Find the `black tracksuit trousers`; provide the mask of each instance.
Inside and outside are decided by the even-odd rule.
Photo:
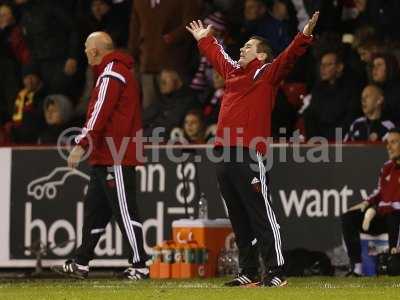
[[[144,267],[147,257],[143,245],[143,236],[141,220],[138,213],[136,198],[135,182],[136,176],[134,167],[128,166],[115,165],[113,166],[94,166],[91,168],[90,181],[84,204],[84,219],[82,233],[82,243],[77,250],[75,259],[78,264],[87,265],[94,256],[94,250],[107,225],[113,216],[116,220],[123,235],[124,241],[130,245],[130,256],[129,260],[132,265],[137,268]]]
[[[240,272],[246,274],[257,274],[259,265],[259,252],[267,270],[279,268],[283,268],[284,263],[280,233],[280,228],[272,207],[271,196],[269,188],[269,178],[261,155],[246,148],[241,148],[231,147],[229,148],[217,148],[214,150],[217,157],[230,151],[230,160],[217,163],[216,168],[218,184],[222,195],[226,204],[239,251],[239,262]],[[237,159],[237,152],[243,150],[243,160]]]

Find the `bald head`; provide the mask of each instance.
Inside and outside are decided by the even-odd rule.
[[[381,113],[384,100],[384,94],[382,90],[382,89],[375,85],[367,85],[364,89],[363,88],[361,100],[362,104],[362,109],[366,117],[371,120],[377,119],[381,117]]]
[[[91,65],[96,65],[100,64],[103,57],[114,50],[114,45],[112,39],[108,33],[102,32],[94,32],[89,35],[85,43],[85,52],[88,59],[88,63]]]
[[[86,43],[88,43],[92,45],[98,49],[109,51],[112,51],[114,48],[113,42],[110,36],[110,35],[105,32],[94,32],[88,36]]]

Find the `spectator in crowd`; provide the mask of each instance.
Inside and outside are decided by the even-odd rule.
[[[68,128],[72,115],[73,111],[73,107],[71,102],[66,96],[62,95],[50,95],[45,98],[43,107],[44,111],[44,115],[46,126],[40,133],[38,139],[38,144],[57,144],[58,139],[60,135],[64,130]]]
[[[185,29],[185,25],[194,19],[198,20],[200,13],[200,1],[196,0],[149,0],[147,1],[134,1],[132,11],[128,45],[129,49],[140,66],[140,78],[142,89],[142,100],[144,109],[157,99],[157,89],[156,84],[158,75],[163,68],[171,68],[178,71],[183,76],[182,80],[188,81],[190,70],[191,61],[193,56],[193,43]]]
[[[351,121],[358,116],[359,104],[358,98],[359,92],[358,87],[351,82],[350,78],[346,78],[344,72],[344,63],[340,53],[328,52],[323,55],[320,61],[320,80],[313,88],[311,94],[311,102],[304,113],[305,126],[307,138],[318,136],[326,138],[331,141],[336,141],[336,128],[347,131]]]
[[[193,144],[206,144],[206,134],[205,136],[206,129],[202,112],[199,110],[190,110],[186,115],[184,119],[183,128],[184,136],[188,143]]]
[[[291,40],[294,32],[289,26],[288,20],[289,20],[288,8],[289,2],[282,0],[274,1],[270,13],[264,0],[245,0],[244,7],[244,26],[242,29],[243,35],[241,40],[247,40],[250,36],[255,35],[260,36],[268,40],[269,44],[272,49],[274,54],[278,54],[287,47]]]
[[[366,76],[371,83],[372,80],[372,62],[375,54],[382,52],[385,49],[382,45],[382,41],[380,41],[374,37],[370,37],[365,40],[361,41],[360,42],[357,47],[357,51],[360,58],[365,67],[365,74]]]
[[[205,11],[207,15],[210,11],[214,11],[216,10],[224,12],[228,12],[229,11],[236,5],[238,1],[232,0],[205,0],[204,3],[203,11]]]
[[[345,141],[358,141],[371,142],[382,141],[383,138],[389,130],[395,127],[391,121],[382,119],[382,110],[384,99],[383,91],[377,85],[370,84],[363,89],[361,99],[362,109],[364,116],[357,119],[353,122],[348,133],[345,138]]]
[[[336,1],[314,0],[291,0],[296,8],[297,12],[297,16],[299,20],[299,32],[303,28],[308,21],[310,16],[316,11],[320,11],[320,19],[317,26],[315,34],[319,34],[323,32],[337,32],[340,28],[342,16],[342,9],[343,7],[342,2],[346,1]]]
[[[128,39],[129,33],[129,25],[131,13],[132,12],[133,0],[112,0],[113,4],[113,11],[114,9],[116,15],[118,15],[119,19],[119,21],[125,29],[127,34],[126,38]],[[126,46],[127,42],[127,39],[124,45]]]
[[[213,73],[213,86],[214,90],[211,96],[205,104],[203,108],[203,112],[206,124],[209,125],[216,124],[217,122],[221,104],[224,93],[224,87],[225,83],[224,79],[218,72],[214,70]]]
[[[399,28],[400,24],[400,1],[396,0],[388,0],[384,1],[380,0],[355,0],[356,18],[353,24],[352,24],[354,28],[361,27],[361,26],[370,25],[377,29],[377,35],[387,38],[399,39],[400,35],[397,30],[393,30],[393,28]]]
[[[387,54],[376,54],[372,62],[372,78],[373,82],[382,88],[384,92],[385,103],[384,108],[384,117],[390,119],[396,123],[400,122],[400,71],[397,59],[393,55]]]
[[[389,131],[387,138],[387,148],[389,159],[383,166],[380,173],[378,187],[367,199],[356,205],[351,207],[342,217],[342,222],[343,234],[351,264],[351,269],[348,276],[361,276],[361,257],[360,232],[364,232],[376,235],[387,232],[389,235],[389,245],[391,252],[398,245],[400,218],[400,190],[398,187],[400,180],[400,128],[394,128]]]
[[[93,32],[100,31],[105,31],[111,35],[117,47],[126,47],[127,43],[128,35],[128,28],[123,25],[125,25],[120,19],[120,15],[115,11],[112,0],[91,0],[90,14],[85,18],[83,27],[84,26],[86,31],[84,36],[86,36]]]
[[[16,19],[13,10],[12,6],[7,4],[0,4],[0,34],[2,46],[3,46],[5,51],[8,51],[9,55],[19,62],[20,65],[28,65],[31,61],[31,56],[25,40],[24,39],[22,31],[20,27],[16,22]]]
[[[200,102],[204,102],[205,94],[209,93],[209,89],[213,84],[213,69],[211,65],[205,56],[201,56],[199,65],[197,71],[194,76],[190,84],[190,88],[197,93],[199,98]],[[222,47],[224,46],[223,38],[225,33],[226,27],[225,19],[223,15],[219,12],[214,12],[206,17],[203,22],[207,26],[212,24],[212,32],[213,36],[217,39]]]
[[[42,0],[14,0],[20,6],[21,18],[20,22],[24,32],[26,40],[32,56],[32,60],[38,69],[42,78],[48,89],[49,93],[60,93],[75,96],[78,94],[80,86],[76,79],[80,46],[79,36],[73,16],[56,1]]]
[[[0,125],[4,125],[11,117],[13,110],[15,97],[18,92],[20,85],[21,70],[21,65],[26,65],[30,63],[30,53],[24,40],[21,28],[16,24],[16,20],[12,6],[5,4],[0,4],[0,87]]]
[[[241,35],[239,43],[249,37],[253,34],[261,34],[257,31],[258,27],[262,27],[262,21],[266,18],[267,12],[267,6],[265,1],[259,0],[243,0],[243,14],[242,26],[240,30],[241,31]]]
[[[129,27],[129,21],[131,13],[133,1],[131,0],[105,0],[112,8],[113,14],[114,15],[118,16],[119,23],[127,35]],[[71,5],[72,9],[80,19],[84,19],[88,17],[91,13],[92,9],[93,0],[68,0],[75,3]]]
[[[170,136],[170,140],[176,142],[184,144],[203,144],[207,143],[207,141],[215,136],[215,124],[210,126],[207,129],[203,113],[200,109],[194,109],[187,112],[184,118],[183,122],[182,127],[176,127],[171,131]]]
[[[37,71],[29,67],[24,68],[23,85],[23,89],[18,94],[14,106],[14,112],[12,116],[12,120],[6,125],[6,130],[12,143],[21,144],[35,144],[40,133],[44,126],[43,111],[42,112],[43,103],[46,93],[42,81],[39,76]]]
[[[366,41],[372,39],[377,39],[381,40],[383,38],[377,34],[376,30],[377,29],[370,25],[364,25],[359,27],[355,28],[353,36],[354,40],[353,43],[355,47],[357,47],[364,41]]]
[[[357,47],[357,51],[360,57],[361,61],[367,64],[371,64],[375,54],[380,53],[384,50],[382,46],[382,41],[379,40],[373,37],[370,37],[365,40],[361,41],[360,42]]]
[[[127,46],[128,32],[128,22],[125,18],[126,11],[123,11],[123,8],[127,8],[127,3],[123,1],[119,1],[117,4],[113,4],[117,1],[109,0],[85,0],[81,5],[80,18],[83,29],[82,37],[85,38],[93,32],[103,31],[108,33],[112,38],[116,48],[124,48]],[[86,117],[86,112],[90,98],[90,94],[94,83],[94,77],[97,77],[92,67],[86,65],[86,69],[84,73],[84,84],[78,100],[75,107],[75,114],[74,118],[79,124],[83,123]]]
[[[309,15],[305,6],[305,4],[303,0],[292,0],[296,13],[296,18],[298,22],[298,26],[297,28],[299,31],[302,30],[307,23],[309,19]]]
[[[176,70],[169,69],[161,70],[159,87],[161,94],[160,100],[154,102],[144,110],[142,115],[143,121],[144,136],[152,136],[153,129],[160,127],[164,128],[165,130],[163,137],[165,138],[169,137],[171,131],[174,127],[178,127],[182,122],[186,113],[196,105],[195,99],[192,93],[188,87],[184,85],[182,79]]]
[[[340,54],[345,70],[344,74],[349,78],[351,78],[352,82],[357,82],[361,86],[365,86],[367,77],[366,78],[365,69],[362,63],[358,54],[352,46],[352,40],[343,39],[342,35],[336,32],[325,32],[320,35],[318,40],[314,48],[313,47],[315,57],[319,58],[328,53],[335,52]]]
[[[213,89],[213,71],[206,59],[202,56],[196,72],[197,55],[193,55],[194,45],[184,27],[190,20],[205,16],[204,23],[213,26],[213,32],[228,54],[234,55],[236,46],[253,34],[265,37],[273,48],[274,53],[280,52],[292,38],[298,24],[301,29],[315,10],[322,11],[316,31],[325,47],[316,47],[315,60],[328,52],[340,53],[343,67],[342,75],[328,85],[327,80],[315,83],[313,66],[316,62],[303,59],[308,71],[300,68],[302,76],[295,84],[306,84],[314,99],[319,96],[305,111],[306,127],[309,136],[319,135],[320,130],[332,138],[325,127],[329,124],[345,128],[360,114],[358,102],[344,100],[355,94],[354,99],[359,99],[357,87],[372,82],[384,90],[383,120],[389,119],[395,123],[400,121],[400,72],[394,57],[388,54],[380,54],[400,39],[400,34],[394,29],[400,22],[400,2],[396,0],[355,0],[351,1],[291,0],[212,0],[208,1],[194,0],[145,0],[141,1],[119,0],[67,0],[63,1],[39,0],[0,0],[0,92],[0,126],[12,118],[15,98],[21,85],[20,66],[34,65],[49,93],[60,93],[68,96],[74,104],[78,104],[78,99],[88,99],[82,92],[84,80],[77,80],[84,76],[80,40],[80,34],[86,35],[93,31],[103,30],[110,33],[117,45],[122,47],[127,44],[140,66],[140,75],[144,108],[159,98],[158,83],[160,71],[164,68],[177,70],[184,84],[188,83],[196,93],[203,108],[206,125],[216,121],[222,89]],[[279,91],[273,117],[273,135],[278,137],[277,130],[283,126],[290,133],[298,120],[297,103],[294,107],[287,94],[288,89]],[[331,33],[340,37],[342,32],[354,33],[353,48],[344,50],[342,42]],[[87,101],[79,101],[78,114],[85,110]],[[97,75],[86,72],[89,86]],[[83,31],[79,33],[75,15],[79,15]],[[333,69],[341,68],[339,62]],[[132,16],[128,26],[128,15]],[[306,59],[312,59],[313,55],[308,55]],[[350,77],[351,83],[345,83]],[[233,11],[238,12],[234,17]]]

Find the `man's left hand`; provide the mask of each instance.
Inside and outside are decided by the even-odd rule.
[[[304,28],[303,33],[303,34],[307,36],[311,36],[316,25],[319,17],[319,11],[318,11],[314,13],[312,17],[308,22]]]
[[[82,146],[76,145],[71,151],[68,158],[68,167],[72,168],[76,168],[79,164],[81,160],[83,155],[84,155],[85,151]]]

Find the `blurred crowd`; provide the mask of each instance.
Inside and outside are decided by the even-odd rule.
[[[144,135],[150,136],[154,128],[165,127],[164,137],[198,144],[205,143],[213,135],[224,90],[224,80],[198,51],[196,43],[184,27],[191,21],[198,18],[213,26],[213,34],[232,58],[237,60],[240,48],[251,35],[258,35],[267,39],[275,56],[286,48],[298,31],[302,29],[314,11],[319,10],[321,15],[316,31],[314,44],[304,57],[297,63],[288,78],[280,84],[272,118],[273,138],[291,137],[294,130],[299,130],[306,139],[318,136],[334,141],[344,140],[348,142],[380,142],[389,130],[400,123],[400,1],[396,0],[62,0],[0,0],[0,144],[55,144],[60,133],[72,126],[82,127],[94,76],[85,59],[84,42],[90,32],[105,31],[110,34],[118,48],[131,54],[135,60],[135,74],[141,85]],[[336,128],[342,129],[342,135],[338,135]]]

